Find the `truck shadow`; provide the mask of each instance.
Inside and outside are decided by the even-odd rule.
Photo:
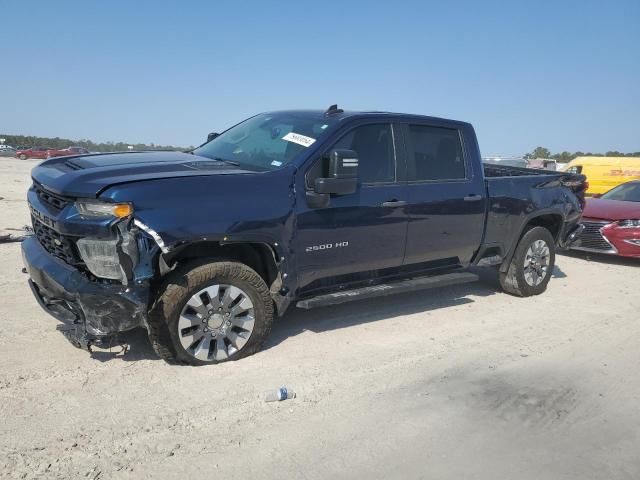
[[[566,278],[567,276],[557,264],[555,264],[552,273],[552,278]]]
[[[92,358],[101,362],[105,362],[113,360],[131,361],[146,360],[161,360],[154,351],[149,341],[146,329],[142,328],[137,328],[130,331],[119,334],[118,338],[110,348],[93,348],[91,354]]]
[[[293,307],[282,318],[276,319],[272,332],[263,349],[266,350],[276,346],[288,338],[307,331],[318,333],[352,326],[365,323],[370,323],[398,316],[441,309],[474,302],[467,295],[488,296],[497,293],[500,289],[496,271],[488,269],[479,269],[475,272],[482,278],[480,282],[448,287],[430,289],[386,296],[375,299],[356,301],[328,308],[304,310]],[[116,360],[127,361],[150,360],[160,360],[153,350],[145,329],[139,328],[120,334],[111,348],[94,348],[91,354],[92,358],[101,362]]]
[[[469,296],[485,297],[498,293],[500,289],[496,271],[481,269],[486,271],[475,271],[481,276],[481,281],[457,286],[430,289],[406,293],[400,293],[373,299],[351,302],[335,306],[306,310],[293,307],[281,318],[276,320],[272,332],[263,349],[266,350],[276,346],[290,337],[309,331],[317,333],[385,320],[394,317],[449,308],[474,302]]]
[[[488,268],[479,268],[472,271],[480,276],[479,282],[447,287],[428,289],[407,293],[401,293],[368,300],[355,301],[332,307],[307,310],[292,307],[282,318],[276,319],[272,332],[263,349],[267,350],[276,346],[288,338],[309,331],[317,333],[345,328],[361,324],[377,322],[399,316],[444,309],[475,302],[467,296],[485,297],[501,293],[497,270]],[[159,360],[150,343],[145,329],[139,328],[119,334],[118,341],[109,349],[94,349],[91,354],[92,358],[101,362],[107,362],[113,360],[131,361],[146,360]],[[553,278],[563,278],[567,275],[556,265],[553,272]]]

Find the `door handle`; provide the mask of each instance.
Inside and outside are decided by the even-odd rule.
[[[395,200],[386,201],[382,203],[382,207],[397,207],[406,205],[408,203],[405,201],[397,200],[393,199]]]
[[[483,197],[479,195],[473,194],[466,196],[462,199],[467,202],[472,202],[481,201]]]

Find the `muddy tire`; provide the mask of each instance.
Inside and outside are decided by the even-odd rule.
[[[260,350],[272,327],[274,308],[267,285],[255,271],[243,264],[231,261],[221,261],[210,263],[192,263],[179,268],[169,274],[160,288],[149,315],[149,338],[156,353],[163,359],[194,365],[204,365],[239,359],[253,354]]]
[[[519,241],[514,254],[509,264],[507,271],[499,273],[500,283],[504,291],[515,296],[526,297],[540,294],[545,291],[552,274],[555,263],[555,241],[549,230],[543,227],[534,227],[527,230]]]

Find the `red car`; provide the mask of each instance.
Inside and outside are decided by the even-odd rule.
[[[88,150],[82,147],[71,147],[64,149],[51,149],[47,150],[47,154],[46,158],[49,158],[63,156],[77,155],[88,154],[89,152]]]
[[[14,156],[23,160],[30,158],[44,159],[47,158],[47,153],[49,149],[42,147],[35,147],[27,149],[17,150]]]
[[[584,209],[582,223],[585,227],[579,238],[571,248],[579,250],[640,258],[640,179],[622,184],[610,190],[605,194],[588,198]]]

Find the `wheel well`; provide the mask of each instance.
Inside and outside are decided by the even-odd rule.
[[[177,263],[180,263],[198,258],[223,258],[227,260],[235,260],[248,266],[254,270],[264,279],[266,284],[269,286],[276,280],[278,273],[278,268],[276,262],[276,255],[273,249],[270,245],[262,243],[253,243],[221,244],[215,241],[202,241],[188,244],[177,249],[169,255],[163,257],[167,265],[171,267]]]
[[[558,214],[545,214],[531,219],[525,226],[522,231],[519,238],[515,241],[511,250],[504,260],[500,267],[500,272],[506,272],[510,264],[512,258],[516,250],[518,243],[524,234],[532,227],[540,226],[548,229],[556,242],[557,242],[563,222],[562,216]]]
[[[563,221],[562,216],[557,214],[546,214],[534,218],[529,221],[526,228],[531,227],[540,226],[548,229],[557,242],[559,236]]]

